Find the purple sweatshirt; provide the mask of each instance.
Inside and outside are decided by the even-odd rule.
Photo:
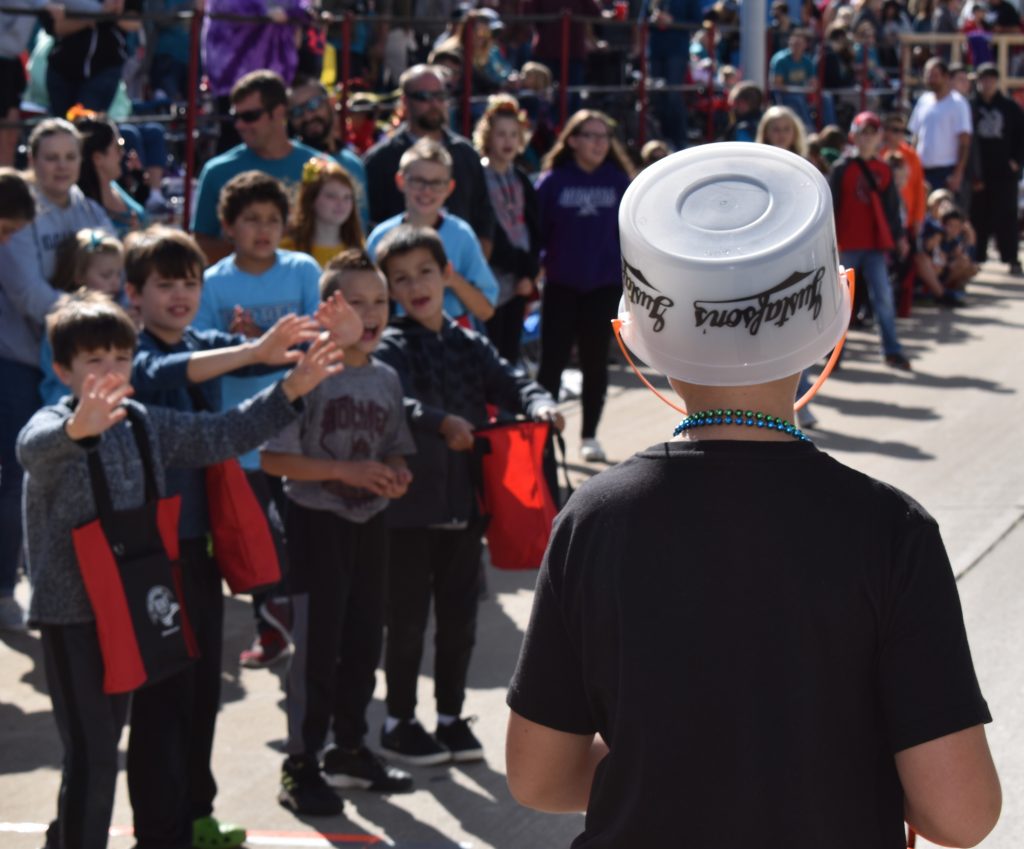
[[[277,72],[288,84],[294,78],[298,63],[298,51],[295,41],[295,29],[297,25],[305,25],[310,19],[310,0],[284,0],[272,3],[267,0],[207,0],[202,42],[202,62],[208,76],[213,94],[217,96],[227,96],[236,82],[245,74],[255,70],[267,69]],[[288,14],[289,23],[283,24],[235,21],[210,17],[220,14],[264,16],[272,5],[281,6]]]
[[[548,281],[582,292],[589,292],[602,287],[622,284],[618,226],[618,207],[631,178],[615,165],[607,161],[593,172],[587,173],[572,162],[539,175],[537,186],[543,263]]]

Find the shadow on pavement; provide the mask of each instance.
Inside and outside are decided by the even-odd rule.
[[[919,447],[900,442],[875,440],[822,430],[815,429],[812,433],[814,443],[821,449],[825,451],[844,451],[873,453],[903,459],[920,461],[935,459],[933,454],[923,451]]]

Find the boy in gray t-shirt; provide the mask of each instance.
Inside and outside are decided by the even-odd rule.
[[[264,471],[283,477],[288,501],[285,518],[293,609],[294,654],[287,678],[288,755],[283,766],[279,803],[299,814],[329,816],[342,812],[342,801],[331,788],[357,787],[385,792],[400,792],[412,789],[411,775],[382,763],[364,744],[366,708],[372,698],[382,643],[388,534],[381,515],[390,500],[403,495],[412,479],[403,457],[416,451],[405,417],[402,385],[393,368],[370,358],[388,321],[387,284],[364,250],[349,250],[331,260],[320,281],[323,304],[317,314],[345,353],[345,372],[324,383],[308,399],[302,416],[262,448],[261,460]],[[336,745],[319,760],[329,729]]]

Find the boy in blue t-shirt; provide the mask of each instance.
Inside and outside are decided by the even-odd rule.
[[[470,316],[483,323],[493,316],[499,293],[498,283],[483,253],[475,233],[465,220],[441,209],[456,186],[452,177],[453,161],[445,146],[428,138],[422,138],[402,155],[395,181],[405,198],[406,212],[383,221],[374,228],[367,241],[367,250],[372,258],[383,237],[401,223],[432,228],[438,232],[451,265],[452,272],[447,279],[444,295],[444,312],[454,320]]]
[[[218,212],[223,232],[234,245],[235,251],[206,270],[200,308],[193,324],[198,329],[211,329],[258,337],[282,317],[291,314],[311,316],[318,307],[320,266],[307,254],[278,249],[288,215],[288,196],[279,181],[259,171],[246,171],[231,179],[220,193]],[[284,658],[288,649],[286,595],[275,593],[254,595],[258,633],[252,647],[241,654],[239,663],[249,668],[261,668]],[[272,500],[280,514],[284,503],[279,479],[267,477],[260,469],[258,452],[252,451],[239,459],[258,498],[267,510]],[[251,376],[226,376],[221,382],[222,393],[221,408],[227,410],[279,378],[277,372]],[[271,513],[271,526],[277,533],[279,559],[285,564],[285,550],[280,535],[280,519]]]
[[[245,829],[216,821],[212,814],[216,785],[211,768],[212,743],[219,706],[223,636],[223,597],[220,570],[207,548],[210,525],[203,468],[167,468],[167,494],[182,496],[179,532],[183,586],[200,654],[200,661],[168,679],[140,690],[134,695],[128,753],[128,788],[133,807],[135,835],[141,844],[159,846],[191,843],[231,849],[245,841]],[[302,355],[291,347],[317,336],[317,322],[293,315],[284,317],[258,339],[190,327],[199,307],[206,258],[193,238],[180,230],[156,227],[129,237],[125,258],[126,292],[143,324],[132,366],[132,383],[138,403],[192,413],[221,409],[220,376],[238,370],[277,374],[279,367],[295,361]]]

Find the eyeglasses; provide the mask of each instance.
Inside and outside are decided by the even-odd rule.
[[[581,131],[574,134],[576,136],[584,139],[588,141],[609,141],[611,137],[611,134],[607,133],[588,131]]]
[[[445,179],[429,180],[418,177],[410,177],[405,181],[408,186],[415,190],[419,190],[428,189],[434,191],[442,191],[449,185],[450,181]]]
[[[289,117],[294,120],[301,118],[305,113],[312,112],[318,109],[327,101],[327,97],[323,95],[316,95],[305,102],[301,104],[296,104],[289,109]]]
[[[406,92],[405,95],[408,99],[418,103],[438,102],[440,103],[447,102],[450,98],[449,92],[443,91],[414,91]]]
[[[266,108],[259,108],[241,111],[237,111],[233,109],[229,110],[229,115],[232,121],[237,122],[252,123],[258,120],[264,113],[268,111]]]

